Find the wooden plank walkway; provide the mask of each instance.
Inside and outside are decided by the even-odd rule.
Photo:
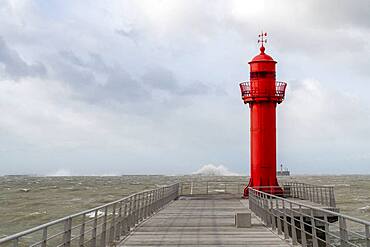
[[[258,219],[252,214],[252,228],[236,228],[234,224],[234,216],[236,211],[239,212],[249,211],[247,200],[241,200],[238,198],[225,198],[225,195],[221,196],[182,197],[178,200],[173,202],[143,223],[133,232],[127,238],[121,242],[119,246],[232,246],[259,246],[257,247],[266,246],[292,246],[286,241],[262,225]]]

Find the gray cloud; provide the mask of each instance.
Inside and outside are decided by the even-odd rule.
[[[150,88],[164,90],[176,95],[194,95],[205,94],[210,91],[207,85],[200,82],[196,82],[188,83],[184,85],[180,84],[175,77],[175,75],[170,70],[160,67],[154,67],[149,69],[148,69],[142,77],[143,84],[149,86]]]
[[[369,1],[283,1],[212,1],[128,1],[114,0],[90,3],[73,1],[51,2],[46,5],[32,2],[6,4],[0,11],[4,22],[0,27],[4,40],[0,40],[0,69],[4,76],[0,78],[0,110],[4,113],[0,121],[0,150],[7,150],[0,160],[0,173],[15,171],[32,173],[54,171],[61,168],[82,174],[87,170],[94,174],[111,172],[122,173],[189,173],[206,163],[223,164],[233,171],[244,174],[248,171],[248,107],[241,102],[238,82],[248,80],[248,61],[258,53],[257,34],[262,28],[269,33],[267,52],[277,60],[279,79],[288,81],[286,102],[279,106],[279,158],[296,173],[309,171],[314,156],[316,168],[310,170],[315,173],[331,171],[337,163],[343,172],[368,171],[370,156],[366,149],[369,145],[367,133],[370,125],[368,93],[370,89],[369,51]],[[344,162],[354,164],[350,169],[345,166]]]
[[[354,27],[370,29],[370,18],[369,14],[370,9],[370,5],[369,1],[365,0],[359,0],[355,2],[349,0],[339,1],[326,1],[312,0],[308,2],[308,6],[310,10],[314,13],[314,17],[313,21],[317,23],[321,26],[325,26],[329,28],[339,28],[341,29],[350,27],[350,28]]]
[[[3,70],[9,78],[19,79],[20,77],[31,76],[42,76],[46,74],[46,70],[43,64],[39,63],[33,64],[29,64],[24,61],[17,52],[16,50],[10,48],[2,37],[0,37],[0,63],[2,64]]]
[[[117,29],[116,32],[119,35],[133,41],[136,44],[138,44],[140,37],[140,33],[138,31],[131,29],[125,30],[127,29]]]

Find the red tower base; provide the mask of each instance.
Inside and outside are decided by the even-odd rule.
[[[266,193],[274,195],[283,197],[284,196],[284,192],[283,190],[275,180],[275,185],[267,186],[259,186],[253,185],[253,182],[251,178],[247,187],[245,187],[243,195],[246,198],[250,197],[249,196],[249,188],[252,188]]]

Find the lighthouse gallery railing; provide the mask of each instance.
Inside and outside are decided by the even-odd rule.
[[[15,247],[22,246],[38,246],[42,247],[51,246],[93,246],[110,246],[124,237],[137,225],[142,221],[157,211],[166,204],[178,197],[179,188],[179,184],[177,183],[172,185],[166,186],[156,189],[148,190],[140,192],[110,203],[71,215],[33,228],[16,234],[0,239],[0,246],[11,246]]]
[[[240,87],[242,95],[242,97],[250,97],[257,96],[255,97],[267,96],[271,96],[271,92],[263,91],[257,88],[254,88],[252,87],[250,82],[248,81],[249,82],[244,82],[240,83]],[[283,99],[285,95],[285,91],[287,84],[288,83],[277,81],[276,80],[275,87],[275,91],[273,95],[274,96]]]

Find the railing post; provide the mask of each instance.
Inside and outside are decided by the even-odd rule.
[[[274,213],[273,204],[273,200],[271,196],[270,199],[270,213],[272,226],[272,230],[275,231],[276,229],[276,223]]]
[[[160,194],[161,190],[159,189],[157,189],[156,192],[156,198],[155,202],[156,204],[155,209],[156,207],[156,212],[159,210],[160,206]]]
[[[281,221],[282,217],[280,217],[284,214],[280,211],[279,203],[278,200],[280,199],[276,199],[276,203],[277,215],[277,220],[278,230],[278,234],[281,235],[282,233],[282,226]]]
[[[157,191],[156,198],[156,212],[160,209],[160,205],[161,193],[162,190],[161,189],[157,189],[156,193]]]
[[[165,188],[163,188],[161,189],[160,204],[160,210],[163,206],[163,204],[165,196]]]
[[[330,190],[331,192],[331,207],[336,207],[336,204],[334,194],[334,189],[332,186]]]
[[[150,193],[150,204],[149,209],[150,207],[149,214],[152,215],[154,211],[154,195],[155,193],[153,189]]]
[[[100,246],[105,246],[106,239],[107,225],[107,217],[108,213],[108,209],[107,205],[104,209],[103,223],[102,226],[100,242]],[[109,236],[109,243],[111,243],[111,239]]]
[[[304,186],[305,194],[305,198],[303,199],[308,200],[309,200],[309,193],[308,186],[306,185],[302,185]]]
[[[123,217],[122,224],[122,234],[124,237],[129,230],[128,227],[129,227],[128,224],[128,207],[127,203],[128,204],[127,200],[125,200],[123,201],[124,205]]]
[[[304,190],[304,186],[303,185],[299,185],[300,191],[300,198],[303,199],[304,199],[304,195],[305,191]]]
[[[130,196],[129,199],[128,217],[127,215],[128,219],[128,231],[130,231],[132,226],[134,225],[134,221],[133,217],[134,211],[133,212],[134,205],[133,201],[134,197],[133,199],[134,196]]]
[[[122,201],[119,202],[118,216],[116,226],[115,236],[115,240],[119,240],[121,235],[122,229],[121,231],[123,217],[122,216]]]
[[[147,193],[145,190],[142,194],[142,211],[141,218],[143,221],[146,217],[146,197]]]
[[[132,198],[132,203],[131,208],[132,206],[132,213],[131,211],[132,216],[132,220],[131,224],[132,228],[136,225],[136,193]]]
[[[44,227],[43,230],[42,236],[42,240],[41,247],[46,247],[47,245],[47,227]]]
[[[312,233],[312,237],[313,247],[318,247],[318,241],[316,229],[316,225],[315,221],[314,212],[312,208],[310,210],[311,221]]]
[[[349,246],[348,245],[348,235],[346,223],[346,219],[341,216],[339,216],[339,226],[341,243],[341,247]]]
[[[135,196],[135,219],[134,221],[136,226],[139,222],[139,199],[140,197],[137,193]]]
[[[80,247],[83,247],[84,245],[85,229],[85,221],[86,217],[85,214],[83,214],[82,219],[80,231],[79,244]]]
[[[370,247],[370,234],[369,225],[365,225],[365,230],[366,242],[366,246],[369,247]]]
[[[68,247],[70,246],[71,238],[71,232],[72,222],[72,218],[69,218],[65,220],[64,225],[63,243],[63,245],[64,247]]]
[[[112,217],[109,232],[109,243],[112,243],[114,241],[115,237],[115,228],[116,224],[115,220],[116,208],[116,204],[113,204],[112,211]],[[107,218],[105,215],[104,220],[105,221],[103,225],[106,229],[106,222]],[[106,214],[108,211],[108,207],[105,208]]]
[[[138,206],[138,222],[141,222],[142,221],[142,217],[143,201],[143,193],[141,193],[143,192],[139,193]]]
[[[314,202],[314,187],[310,185],[311,197],[311,201]]]
[[[301,245],[304,247],[308,246],[307,245],[306,236],[305,225],[303,216],[302,207],[303,206],[299,205],[299,216],[300,222],[301,238]]]
[[[149,190],[146,195],[146,217],[147,219],[150,215],[150,197],[151,193]]]
[[[145,192],[144,201],[144,217],[145,219],[149,217],[149,192]]]
[[[209,187],[208,180],[206,183],[206,193],[208,196],[209,190],[208,185]]]
[[[292,203],[290,201],[289,206],[290,204],[289,210],[290,208],[291,225],[292,240],[292,244],[295,245],[297,245],[298,244],[297,237],[295,221],[293,209]]]
[[[330,241],[329,226],[329,224],[327,214],[324,215],[325,233],[325,243],[327,247],[330,247],[331,246]]]
[[[95,212],[93,224],[92,235],[91,243],[91,247],[96,247],[97,235],[97,224],[98,210],[93,211]]]
[[[269,214],[269,206],[268,199],[266,194],[264,194],[264,215],[266,224],[269,228],[271,225],[271,218]]]
[[[282,207],[283,211],[284,227],[283,232],[284,230],[284,238],[287,239],[289,238],[288,229],[287,216],[285,204],[284,200],[282,200]]]
[[[152,211],[156,212],[157,210],[158,204],[157,199],[158,201],[158,194],[159,192],[157,188],[154,192],[154,196],[153,201],[154,199],[153,204],[153,208],[154,210]]]
[[[15,238],[13,241],[15,241],[13,243],[13,247],[18,247],[19,242],[19,238]]]

